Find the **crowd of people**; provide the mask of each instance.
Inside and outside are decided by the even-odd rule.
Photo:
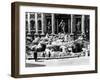
[[[52,34],[46,34],[44,37],[40,36],[35,37],[34,41],[33,39],[32,41],[27,47],[26,45],[28,55],[30,52],[31,51],[35,60],[37,60],[37,58],[48,58],[46,59],[53,58],[59,58],[71,56],[74,56],[75,53],[79,53],[79,55],[85,55],[86,50],[87,51],[89,55],[89,43],[87,42],[86,46],[83,39],[83,36],[80,35],[77,39],[74,40],[72,36],[69,34],[61,33],[57,33],[59,34],[50,35]]]

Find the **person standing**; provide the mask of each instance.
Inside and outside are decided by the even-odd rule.
[[[36,62],[37,60],[37,51],[34,51],[34,58]]]
[[[43,57],[44,59],[46,54],[44,51],[42,55]]]
[[[51,55],[50,50],[48,56],[50,59]]]

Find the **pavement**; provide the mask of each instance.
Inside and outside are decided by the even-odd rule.
[[[34,59],[32,60],[26,60],[26,67],[38,67],[51,66],[67,66],[80,65],[88,65],[89,63],[89,58],[91,57],[87,56],[84,56],[80,57],[75,57],[69,58],[65,58],[61,59],[63,58],[59,59],[42,59],[35,61]]]

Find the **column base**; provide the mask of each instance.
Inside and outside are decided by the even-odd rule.
[[[85,33],[80,34],[83,35],[85,35]]]
[[[29,33],[28,31],[27,35],[31,35],[30,31]]]
[[[70,33],[70,35],[75,35],[72,33]]]
[[[41,35],[45,35],[45,33],[41,33]]]
[[[51,33],[51,35],[55,35],[55,33]]]
[[[36,35],[40,35],[37,33],[33,34]]]

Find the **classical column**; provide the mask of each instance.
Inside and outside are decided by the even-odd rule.
[[[52,20],[51,18],[52,24],[52,34],[56,33],[54,32],[55,26],[54,14],[52,12],[51,16]]]
[[[82,34],[86,33],[84,31],[84,15],[82,15],[81,20],[81,28]]]
[[[57,21],[57,33],[59,33],[59,27],[58,18]]]
[[[28,25],[28,34],[30,34],[30,13],[27,13],[27,17]]]
[[[73,34],[73,14],[71,14],[71,34]]]
[[[42,35],[44,35],[44,15],[45,14],[41,13],[41,17],[42,25]]]
[[[70,19],[68,19],[68,32],[69,34],[71,30],[70,29],[71,25],[70,24]]]
[[[35,13],[35,25],[36,33],[34,34],[38,34],[38,26],[37,17],[37,13]]]

